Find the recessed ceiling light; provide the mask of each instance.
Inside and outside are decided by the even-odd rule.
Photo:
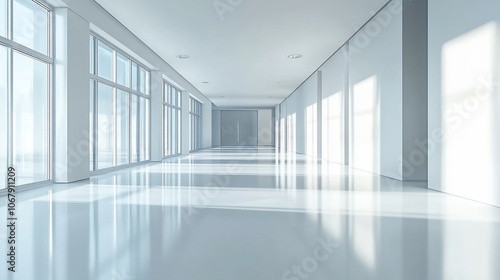
[[[209,84],[209,82],[205,81],[206,82],[201,82],[204,84]]]
[[[300,54],[292,54],[288,56],[288,58],[293,59],[297,59],[302,57],[302,55]]]
[[[184,54],[177,55],[177,58],[182,59],[186,59],[190,58],[190,56],[185,54]]]

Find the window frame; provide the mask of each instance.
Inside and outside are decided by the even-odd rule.
[[[151,70],[130,55],[97,34],[91,31],[89,42],[91,48],[89,54],[90,74],[91,90],[89,94],[93,94],[93,104],[91,104],[94,113],[93,120],[93,131],[90,132],[91,143],[93,152],[90,156],[92,165],[89,166],[91,174],[101,173],[134,165],[150,162],[151,139],[150,135],[151,129],[151,101],[150,90]],[[112,167],[100,168],[98,160],[98,145],[99,141],[97,132],[98,126],[98,117],[94,114],[97,112],[99,95],[98,88],[99,83],[109,86],[113,88],[113,126],[115,129],[117,125],[117,95],[119,91],[128,93],[128,123],[129,127],[128,132],[128,144],[129,146],[128,163],[122,164],[118,164],[117,144],[118,136],[113,132],[113,162]],[[99,76],[98,51],[99,42],[112,50],[112,80]],[[128,87],[118,83],[118,56],[128,59],[127,67],[129,68],[127,72],[129,85]],[[141,100],[145,100],[146,115],[145,126],[146,134],[144,138],[146,146],[144,148],[145,155],[141,154],[142,150],[141,144],[142,144],[140,132],[141,124],[140,118],[142,114],[141,109]],[[140,69],[143,69],[146,75],[145,82],[145,92],[140,92]],[[134,64],[137,68],[136,77],[133,74],[133,70]],[[134,96],[137,101],[136,108],[134,106]],[[133,86],[135,80],[137,84],[136,90]],[[137,113],[132,110],[137,108]],[[138,119],[134,122],[133,117]],[[137,126],[134,131],[134,125]]]
[[[6,67],[7,77],[7,90],[6,119],[2,121],[7,122],[7,143],[6,152],[7,166],[13,166],[14,162],[14,126],[13,122],[14,118],[14,58],[15,54],[26,56],[28,58],[45,64],[47,68],[46,102],[47,106],[46,117],[47,122],[46,141],[46,157],[43,161],[46,167],[46,179],[32,182],[20,185],[20,186],[27,187],[51,182],[53,178],[53,142],[54,132],[53,128],[54,124],[53,111],[53,85],[54,69],[53,46],[53,8],[45,3],[36,0],[32,0],[33,3],[39,6],[47,12],[47,21],[46,25],[47,29],[47,54],[42,53],[34,49],[14,41],[14,0],[6,0],[7,11],[6,12],[6,37],[0,36],[0,46],[5,47],[7,54],[7,63]]]
[[[182,152],[181,134],[182,134],[181,126],[182,110],[182,91],[167,81],[163,80],[163,117],[162,121],[163,125],[163,135],[162,154],[164,158],[176,156],[181,154]],[[168,116],[169,124],[173,123],[171,118],[173,114],[177,114],[177,119],[176,130],[172,130],[171,128],[167,128],[167,123],[165,123]],[[173,139],[177,140],[175,150],[171,149],[167,151],[167,145],[171,144]],[[175,100],[171,100],[173,96],[175,96]],[[175,91],[175,94],[172,94],[172,91]],[[167,129],[169,129],[169,133],[167,134]]]
[[[203,103],[190,95],[189,109],[190,119],[190,153],[202,149],[202,132],[203,128],[202,121],[202,113]]]

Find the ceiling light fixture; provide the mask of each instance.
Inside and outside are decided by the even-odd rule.
[[[177,55],[177,58],[182,59],[186,59],[190,58],[190,56],[185,54],[184,54]]]
[[[292,54],[288,56],[288,58],[293,59],[297,59],[302,58],[302,54]]]

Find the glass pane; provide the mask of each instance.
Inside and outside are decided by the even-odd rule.
[[[7,58],[8,54],[7,49],[4,47],[0,46],[0,131],[3,131],[0,134],[0,176],[2,184],[0,184],[0,189],[5,188],[7,184],[4,184],[6,176],[7,165],[8,161],[7,154],[8,149],[7,144],[8,144],[7,137],[7,78],[7,72],[8,62]]]
[[[176,125],[177,121],[177,111],[178,110],[174,109],[172,111],[172,147],[171,152],[172,154],[176,154],[177,146],[177,129]]]
[[[172,104],[172,95],[173,87],[169,85],[168,96],[168,100],[169,104]]]
[[[177,139],[179,144],[178,145],[177,153],[180,154],[181,152],[182,145],[181,138],[181,110],[176,111],[178,112],[178,116],[177,131]]]
[[[117,53],[117,83],[128,87],[130,86],[130,60],[124,56],[119,53]]]
[[[144,98],[140,98],[140,115],[139,122],[140,120],[139,129],[139,135],[140,135],[139,139],[140,143],[139,142],[140,152],[140,161],[143,161],[148,159],[149,137],[148,138],[149,112],[149,100],[148,100]]]
[[[138,89],[138,65],[134,62],[132,62],[132,89],[133,89],[137,91]]]
[[[94,146],[94,97],[94,82],[92,79],[90,82],[90,96],[89,117],[89,131],[90,129],[89,138],[89,144],[90,166],[90,171],[94,171],[95,169],[95,164],[94,166],[95,161]]]
[[[97,96],[98,100],[98,144],[97,142],[98,150],[98,169],[108,168],[113,166],[113,157],[114,139],[113,135],[114,131],[113,102],[113,88],[100,83],[98,85],[98,92]]]
[[[5,37],[7,37],[7,0],[0,0],[0,36]]]
[[[109,47],[99,41],[98,44],[98,75],[103,78],[113,81],[113,50]]]
[[[168,85],[166,84],[164,84],[164,92],[163,101],[166,102],[167,102],[168,94]]]
[[[140,101],[139,108],[139,157],[139,161],[143,161],[144,160],[145,150],[145,145],[144,147],[146,129],[145,120],[146,116],[145,115],[145,102],[144,98],[139,98],[139,103]]]
[[[139,80],[140,86],[139,91],[144,94],[147,94],[147,72],[144,68],[140,67],[139,70]]]
[[[138,160],[138,124],[139,126],[138,113],[139,103],[138,99],[139,99],[137,95],[132,95],[131,114],[131,140],[130,146],[131,144],[131,150],[132,162],[137,162]]]
[[[167,103],[170,104],[171,102],[171,87],[169,84],[167,92]]]
[[[168,155],[172,155],[172,134],[173,130],[172,123],[172,108],[169,107],[167,112],[168,116],[167,115],[168,121],[168,130],[169,128],[168,135]]]
[[[48,36],[49,32],[48,23],[48,11],[33,1],[29,0],[14,0],[13,5],[13,40],[18,43],[44,54],[48,55]]]
[[[169,132],[168,115],[168,111],[169,107],[164,106],[164,118],[163,122],[164,136],[164,154],[165,156],[169,155],[168,150],[168,138]]]
[[[167,144],[167,149],[168,155],[171,155],[172,153],[172,128],[171,117],[171,113],[172,109],[169,107],[168,106],[167,113],[168,133]]]
[[[94,62],[95,58],[94,49],[94,37],[92,36],[90,36],[89,45],[90,53],[89,62],[90,72],[91,74],[95,74],[95,67]]]
[[[129,142],[129,93],[119,90],[117,92],[117,107],[116,111],[117,117],[117,165],[128,164],[129,162],[129,149],[130,151]]]
[[[32,59],[15,51],[13,61],[14,70],[13,75],[13,114],[14,118],[13,125],[14,129],[13,136],[13,140],[14,166],[17,170],[19,184],[25,184],[48,180],[48,150],[49,131],[48,126],[49,122],[48,117],[48,65],[37,60]]]

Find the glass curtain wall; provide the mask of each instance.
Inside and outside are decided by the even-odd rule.
[[[190,151],[198,150],[202,148],[202,103],[193,98],[190,98]]]
[[[163,115],[163,132],[163,148],[165,157],[177,155],[181,153],[181,101],[182,95],[181,91],[169,84],[165,82],[164,84]]]
[[[150,148],[149,137],[150,121],[149,71],[131,58],[103,40],[91,35],[90,40],[91,59],[90,64],[91,73],[90,102],[90,114],[89,119],[91,131],[90,142],[90,170],[95,171],[149,160]]]
[[[0,131],[0,176],[5,183],[7,167],[12,167],[16,168],[17,185],[24,185],[46,181],[50,179],[50,116],[51,76],[52,60],[50,41],[51,32],[50,28],[51,14],[50,10],[41,4],[30,0],[0,0]],[[5,188],[6,184],[0,184],[0,188]]]

